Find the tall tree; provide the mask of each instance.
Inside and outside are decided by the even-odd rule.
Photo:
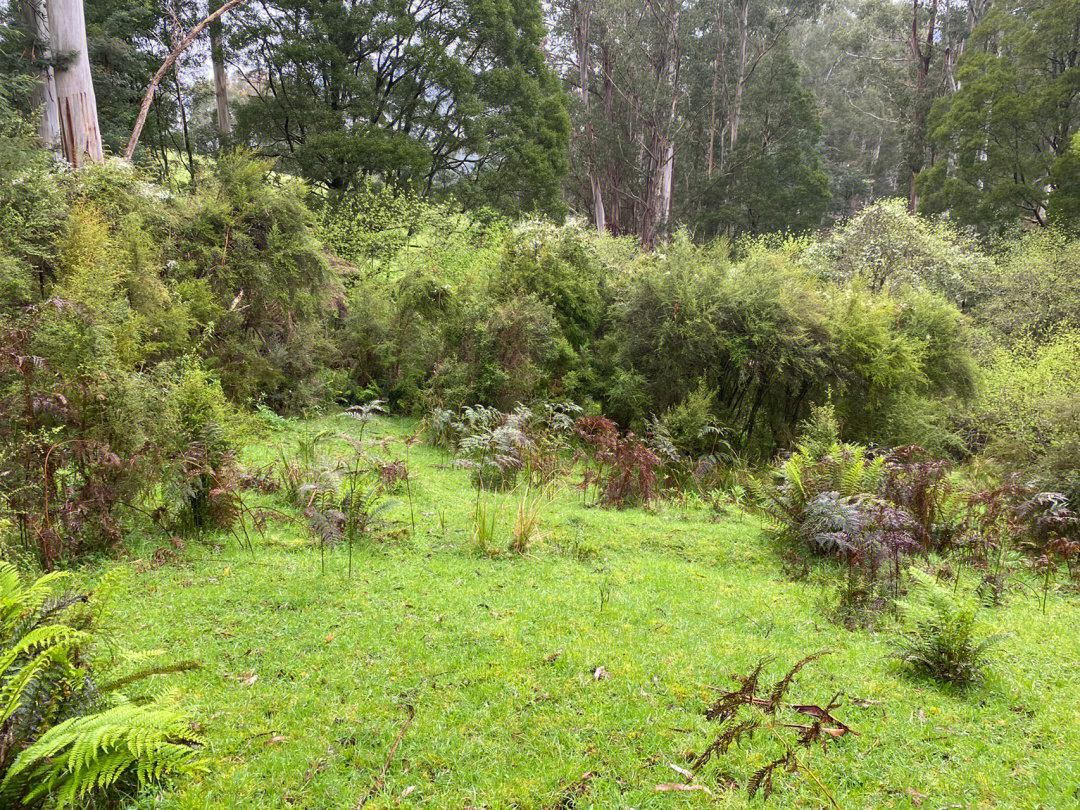
[[[802,76],[817,100],[823,129],[822,160],[831,182],[832,200],[829,213],[834,220],[850,216],[874,199],[905,194],[904,149],[911,94],[907,78],[910,57],[902,40],[906,23],[906,8],[888,0],[842,0],[825,8],[820,16],[800,23],[792,33],[792,54],[797,56]]]
[[[85,19],[82,0],[46,0],[49,35],[51,52],[62,57],[54,69],[57,112],[61,149],[66,159],[75,167],[87,162],[98,163],[103,161],[102,141],[98,125],[97,107],[88,54]]]
[[[592,21],[593,0],[573,0],[570,7],[570,17],[573,34],[573,42],[578,68],[578,97],[582,105],[585,134],[587,145],[585,158],[587,162],[586,173],[592,198],[593,221],[598,231],[602,232],[606,231],[606,215],[603,192],[597,166],[596,147],[596,136],[591,114],[591,103],[592,59],[589,52],[592,44],[590,38],[590,28]]]
[[[657,0],[608,0],[591,8],[588,26],[581,25],[584,17],[580,1],[552,5],[553,53],[565,80],[582,102],[575,107],[575,130],[583,136],[572,143],[572,174],[568,187],[573,205],[597,222],[598,201],[603,204],[605,225],[614,233],[634,232],[647,248],[666,238],[674,222],[695,219],[706,197],[724,183],[717,177],[727,171],[727,156],[739,146],[746,126],[746,95],[760,65],[786,38],[792,26],[817,8],[817,0],[778,3],[773,0]]]
[[[802,85],[797,66],[786,49],[779,49],[764,57],[746,88],[743,110],[746,114],[738,146],[729,153],[726,167],[705,189],[703,207],[692,221],[696,231],[705,236],[735,233],[800,232],[816,227],[822,220],[831,196],[828,177],[823,168],[820,154],[821,126],[813,94]]]
[[[1005,227],[1020,217],[1036,225],[1048,224],[1047,208],[1059,185],[1072,175],[1070,149],[1075,134],[1080,130],[1080,0],[1025,0],[1019,4],[996,2],[986,13],[956,68],[957,92],[937,102],[930,117],[931,135],[941,157],[918,178],[925,212],[948,212],[957,219],[985,228]]]
[[[61,148],[61,139],[54,69],[50,49],[47,12],[41,0],[22,0],[23,17],[27,32],[27,49],[26,58],[35,68],[37,81],[32,96],[31,103],[38,112],[38,135],[44,147],[58,152]]]
[[[209,28],[210,44],[215,100],[216,122],[220,134],[226,136],[230,134],[232,128],[228,96],[228,77],[225,58],[224,45],[224,27],[220,18],[211,22]]]
[[[507,211],[561,211],[560,184],[566,170],[569,127],[562,87],[545,63],[541,44],[545,33],[538,0],[509,0],[495,4],[469,0],[273,0],[246,13],[233,36],[249,69],[241,73],[250,95],[236,110],[237,137],[266,153],[280,156],[283,165],[330,189],[344,192],[371,175],[431,192],[450,187]]]

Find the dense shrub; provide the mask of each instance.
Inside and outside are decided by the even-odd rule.
[[[58,189],[65,194],[63,217],[48,246],[31,257],[17,245],[2,254],[34,272],[29,301],[5,300],[0,316],[0,506],[7,522],[2,539],[49,569],[63,560],[109,549],[121,540],[134,515],[155,513],[166,529],[209,520],[209,498],[230,468],[232,438],[228,432],[229,408],[216,376],[205,369],[198,351],[221,360],[208,340],[216,312],[225,309],[205,277],[195,270],[185,274],[177,261],[168,258],[176,249],[178,212],[169,195],[142,180],[131,167],[113,162],[71,175]],[[36,153],[27,151],[30,177],[34,177]],[[234,248],[242,251],[243,235],[229,237]],[[225,510],[210,521],[219,524],[230,522]],[[54,175],[43,173],[40,181],[48,188]]]
[[[984,387],[976,404],[973,426],[987,453],[1020,473],[1039,488],[1064,491],[1074,502],[1080,502],[1080,331],[1063,331],[1048,342],[1040,344],[1030,340],[1021,340],[1011,347],[994,349],[986,369]]]
[[[906,200],[892,199],[870,204],[824,238],[811,243],[799,260],[823,276],[844,284],[860,279],[874,292],[890,289],[894,291],[915,287],[937,292],[956,304],[969,303],[993,268],[993,263],[972,236],[961,233],[944,220],[931,220],[909,214]]]
[[[297,409],[327,397],[319,376],[331,352],[327,330],[341,294],[313,231],[313,217],[304,204],[305,188],[297,181],[275,181],[270,175],[271,163],[239,153],[220,157],[211,179],[203,182],[197,195],[179,203],[165,279],[190,290],[208,290],[203,353],[208,366],[219,373],[225,391],[237,402],[260,400],[277,409]]]
[[[810,404],[823,377],[828,330],[824,304],[809,276],[780,255],[759,253],[734,266],[720,244],[701,249],[680,236],[665,252],[640,257],[617,286],[611,314],[611,328],[606,338],[609,357],[608,378],[598,394],[605,412],[627,425],[677,405],[702,384],[715,391],[716,419],[734,430],[740,445],[772,447],[790,436],[791,428]]]
[[[1054,229],[1039,229],[1023,235],[1004,252],[999,261],[984,272],[979,279],[982,292],[972,309],[973,316],[997,340],[1005,344],[1027,338],[1042,342],[1053,337],[1054,333],[1062,329],[1073,330],[1080,328],[1080,242]]]

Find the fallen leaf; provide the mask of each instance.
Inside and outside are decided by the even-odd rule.
[[[928,796],[914,789],[909,787],[906,791],[912,803],[916,806],[921,806],[923,801]]]
[[[829,710],[813,704],[808,704],[804,705],[790,705],[792,710],[829,723],[835,728],[823,728],[822,731],[836,737],[841,736],[846,733],[859,734],[838,719],[833,716]],[[835,704],[830,704],[830,709],[835,708]]]
[[[604,666],[599,666],[594,669],[593,676],[596,681],[610,679],[612,676],[608,672]]]
[[[557,660],[563,652],[561,648],[552,653],[544,658],[544,664],[550,664]]]
[[[703,791],[707,795],[712,796],[712,792],[704,785],[698,784],[670,783],[662,783],[655,786],[654,791],[658,792],[673,791]]]
[[[334,637],[335,637],[333,633],[326,635],[326,642],[329,643],[333,641]]]
[[[411,794],[416,789],[415,785],[411,785],[406,787],[401,794],[401,798],[404,798]]]
[[[241,682],[246,686],[252,686],[258,681],[258,675],[256,671],[252,670],[241,675]]]
[[[278,744],[285,741],[286,737],[282,735],[275,735],[264,742],[264,745]]]

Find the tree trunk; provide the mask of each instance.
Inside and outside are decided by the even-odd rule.
[[[923,156],[917,153],[924,149],[926,111],[927,107],[927,80],[932,60],[937,18],[938,0],[931,0],[925,43],[921,44],[918,29],[920,0],[913,0],[910,48],[915,71],[915,99],[912,123],[912,134],[913,142],[909,150],[908,163],[909,184],[908,203],[909,212],[915,215],[918,205],[916,186],[916,177],[922,166]]]
[[[190,46],[201,32],[210,24],[232,9],[247,0],[228,0],[225,4],[193,27],[178,45],[167,57],[152,78],[144,96],[127,146],[124,153],[124,159],[130,161],[132,158],[157,89],[165,75],[186,48]],[[65,0],[65,2],[73,2],[77,0]]]
[[[664,36],[655,60],[658,85],[671,96],[666,108],[656,107],[650,119],[650,133],[646,156],[648,168],[644,205],[642,214],[641,241],[643,248],[650,251],[665,233],[669,219],[671,207],[674,148],[673,128],[677,112],[679,72],[681,56],[678,39],[679,19],[678,0],[668,0],[663,12]],[[661,11],[657,8],[657,16],[661,17]]]
[[[65,158],[74,166],[103,162],[103,154],[97,114],[96,101],[88,56],[83,1],[79,0],[46,0],[51,50],[53,54],[70,55],[63,66],[54,70],[61,147]]]
[[[209,25],[215,96],[218,130],[223,135],[229,135],[231,131],[231,122],[228,104],[228,96],[227,73],[225,64],[223,40],[223,25],[219,17]]]
[[[737,143],[741,112],[741,105],[744,89],[747,79],[747,44],[749,33],[748,16],[749,0],[741,0],[741,6],[737,15],[737,25],[738,47],[736,83],[730,118],[729,129],[730,142],[729,150],[734,151]]]
[[[712,81],[710,97],[710,112],[706,161],[707,167],[706,171],[708,180],[712,178],[714,169],[715,143],[718,125],[717,116],[717,98],[719,87],[720,67],[723,56],[723,17],[720,4],[718,4],[716,10],[716,32],[717,44],[715,57],[713,65]]]
[[[606,230],[606,217],[602,190],[596,167],[594,128],[591,115],[591,100],[589,90],[589,32],[591,21],[591,0],[573,3],[571,10],[575,48],[577,52],[579,91],[584,113],[585,132],[588,146],[588,157],[587,176],[590,188],[591,201],[594,223],[598,231],[602,233]]]
[[[614,132],[616,128],[615,118],[613,73],[615,66],[615,56],[602,28],[601,32],[600,65],[602,73],[602,95],[604,118],[609,133]],[[618,236],[622,233],[620,199],[622,191],[622,173],[619,159],[608,160],[608,167],[605,173],[609,195],[605,211],[606,225],[612,234]]]
[[[28,32],[34,37],[27,55],[28,59],[45,64],[38,74],[39,83],[35,87],[32,97],[32,104],[39,113],[37,131],[42,145],[60,155],[60,129],[54,70],[48,63],[51,57],[47,16],[41,0],[23,0],[22,9]]]

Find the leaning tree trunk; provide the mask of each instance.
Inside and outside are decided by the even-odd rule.
[[[60,150],[60,133],[55,78],[53,69],[50,63],[49,36],[46,13],[41,0],[23,0],[22,9],[27,29],[34,37],[27,55],[31,61],[40,63],[43,67],[39,71],[39,82],[33,91],[32,104],[39,112],[37,131],[42,145],[58,154]]]
[[[217,124],[220,134],[227,135],[231,133],[231,121],[229,113],[228,100],[227,73],[225,64],[223,40],[223,24],[219,18],[209,25],[217,120]]]
[[[54,72],[61,148],[64,156],[74,167],[103,161],[102,143],[98,123],[96,101],[88,56],[83,0],[46,0],[51,53],[69,57]]]

